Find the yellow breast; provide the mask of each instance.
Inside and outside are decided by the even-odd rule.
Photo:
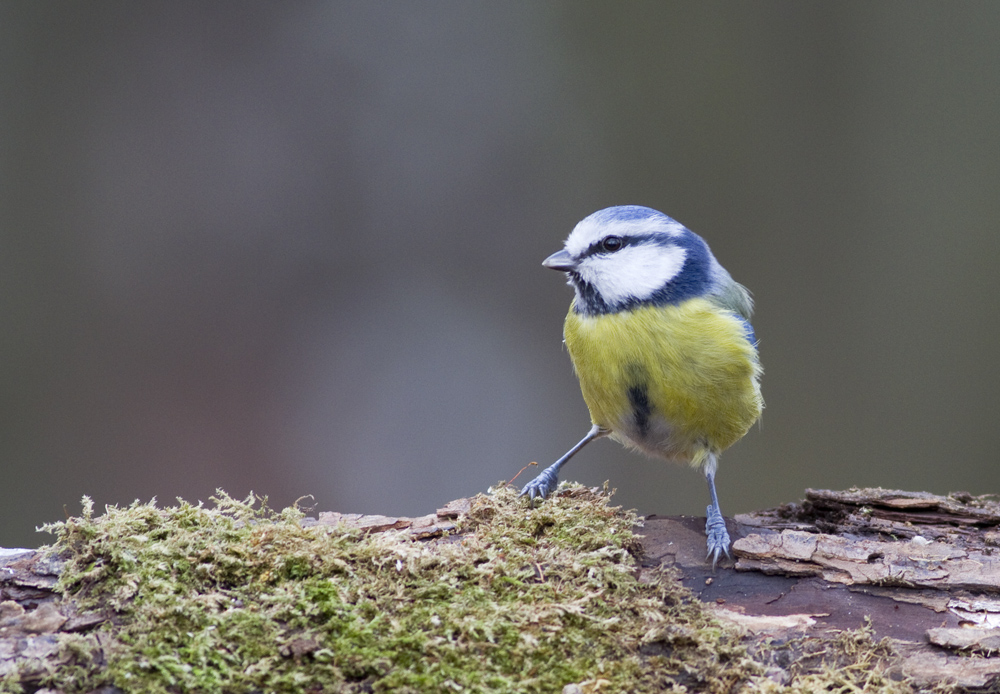
[[[763,404],[758,381],[761,371],[755,347],[746,338],[744,323],[734,315],[699,297],[674,306],[650,307],[595,316],[582,316],[570,310],[565,323],[564,338],[594,424],[613,431],[612,437],[654,455],[685,461],[700,466],[709,452],[719,453],[740,439],[760,416]]]

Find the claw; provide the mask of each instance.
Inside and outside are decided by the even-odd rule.
[[[727,558],[731,558],[729,552],[730,538],[720,509],[714,482],[716,464],[714,454],[710,453],[709,462],[705,474],[710,494],[711,502],[707,509],[706,529],[708,554],[707,558],[712,558],[712,568],[714,572],[718,560],[722,553],[726,554]]]
[[[535,498],[544,499],[555,491],[558,485],[558,473],[560,468],[585,445],[591,441],[608,435],[611,431],[603,429],[595,423],[586,436],[558,460],[540,473],[522,489],[518,497],[527,495],[533,507]]]
[[[707,509],[706,531],[707,539],[707,559],[711,559],[713,572],[720,557],[724,553],[727,558],[732,558],[729,551],[730,539],[724,519],[718,509],[710,505]]]
[[[518,497],[527,495],[533,507],[535,499],[544,499],[554,492],[558,485],[558,479],[557,472],[549,468],[541,472],[538,476],[524,486]]]

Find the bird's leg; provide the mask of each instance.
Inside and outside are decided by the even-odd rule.
[[[706,527],[708,558],[712,558],[712,566],[714,571],[717,561],[723,552],[727,557],[731,556],[729,551],[730,539],[720,508],[714,481],[715,471],[711,468],[705,472],[711,500],[711,504],[707,508],[707,518]]]
[[[521,490],[520,496],[528,495],[529,501],[533,504],[536,498],[543,499],[556,490],[558,482],[558,473],[561,467],[574,455],[590,441],[606,436],[610,432],[595,424],[584,438],[559,459],[540,473]]]

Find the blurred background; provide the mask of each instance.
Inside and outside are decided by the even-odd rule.
[[[608,205],[634,203],[661,209],[706,238],[722,263],[755,293],[767,408],[762,424],[723,456],[717,484],[726,515],[798,500],[806,489],[872,485],[934,492],[998,493],[1000,183],[1000,3],[866,2],[338,2],[92,3],[4,1],[0,13],[0,546],[34,546],[51,540],[34,527],[79,512],[82,494],[102,504],[208,499],[218,486],[239,497],[254,490],[279,508],[311,493],[319,510],[418,515],[512,477],[531,460],[547,465],[586,434],[590,421],[560,339],[571,294],[562,277],[540,265],[583,216]],[[574,459],[562,478],[618,488],[617,502],[645,513],[703,515],[708,496],[701,476],[600,441]]]

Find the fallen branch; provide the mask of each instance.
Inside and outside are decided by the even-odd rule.
[[[615,540],[636,557],[634,575],[640,583],[653,586],[678,579],[714,618],[733,628],[709,649],[716,651],[711,665],[678,661],[705,649],[698,621],[653,621],[631,647],[660,680],[645,679],[647,692],[679,684],[694,690],[762,691],[768,686],[830,687],[837,676],[857,687],[889,691],[981,691],[995,687],[1000,678],[1000,532],[1000,503],[962,493],[946,496],[877,489],[840,491],[808,490],[805,501],[729,520],[734,559],[713,571],[704,554],[704,518],[648,516],[634,529],[635,537]],[[87,682],[99,684],[118,647],[113,640],[129,617],[129,601],[139,592],[119,593],[117,605],[92,599],[108,576],[95,567],[92,578],[76,576],[73,589],[67,588],[65,571],[79,536],[69,544],[38,550],[0,551],[0,674],[10,689],[63,683],[64,691],[88,691]],[[460,499],[421,519],[329,513],[294,521],[308,539],[342,532],[357,538],[385,535],[384,551],[398,552],[390,574],[412,572],[419,566],[432,566],[452,585],[460,585],[481,561],[499,561],[510,552],[499,545],[505,534],[524,533],[525,547],[557,535],[556,529],[580,512],[602,519],[615,512],[600,491],[565,486],[556,498],[533,510],[505,490],[498,498]],[[568,590],[569,574],[551,560],[526,554],[518,566],[490,569],[514,584]],[[255,524],[255,559],[283,566],[278,555],[291,549],[292,530],[267,530],[280,517],[248,516],[231,527]],[[309,664],[328,648],[321,635],[281,625],[280,659],[292,668]],[[589,607],[562,602],[534,611],[545,625],[536,634],[587,618]],[[448,579],[447,548],[474,540],[481,544],[484,559],[461,565],[464,578]],[[193,595],[209,610],[233,609],[230,592],[220,583],[211,595]],[[567,683],[565,693],[597,691],[608,682],[595,671],[593,678]],[[296,567],[305,581],[324,569],[307,554]],[[378,674],[367,674],[335,691],[364,691]],[[601,548],[560,549],[562,557],[598,556]],[[484,531],[500,520],[514,524],[487,542]],[[333,572],[353,572],[349,560],[327,558]],[[719,654],[741,646],[753,661]],[[70,671],[79,673],[76,688],[58,678]],[[68,520],[97,528],[104,517]],[[144,506],[135,508],[151,518],[167,512]],[[406,594],[406,582],[397,587],[398,600],[421,600]]]

